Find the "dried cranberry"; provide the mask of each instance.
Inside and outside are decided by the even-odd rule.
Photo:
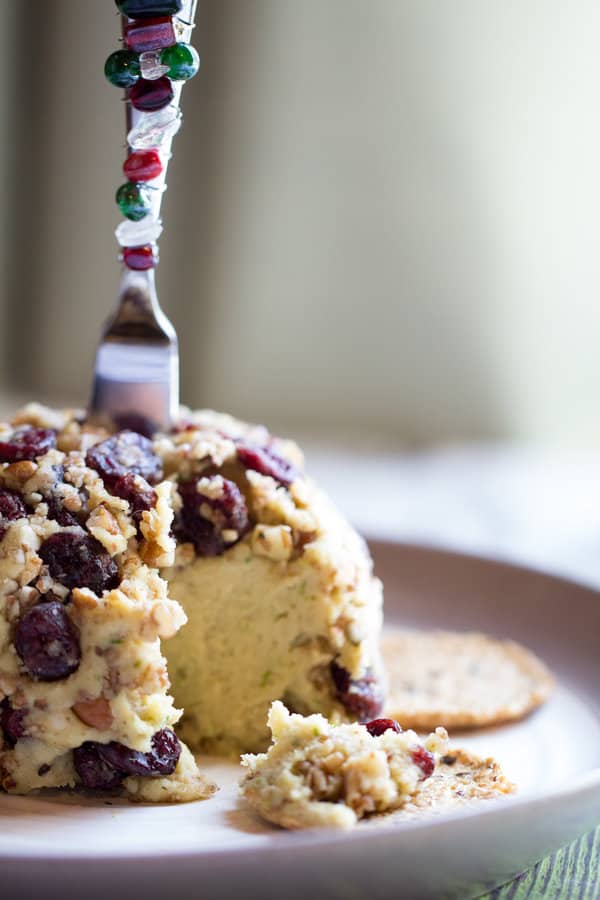
[[[201,556],[217,556],[237,542],[249,528],[248,509],[243,495],[235,483],[215,475],[210,481],[218,486],[218,496],[212,496],[198,487],[198,479],[181,483],[178,488],[183,504],[174,526],[174,532],[179,541],[193,543],[197,554]],[[224,540],[223,530],[235,530],[237,537],[233,540]],[[201,515],[200,507],[205,504],[211,509],[211,518]]]
[[[181,751],[180,743],[172,730],[164,729],[155,734],[152,739],[152,749],[146,753],[134,750],[114,741],[107,744],[98,744],[98,752],[103,760],[125,775],[153,777],[170,775],[175,770]]]
[[[20,495],[12,491],[4,489],[0,489],[0,515],[4,520],[12,521],[27,516],[27,510]]]
[[[0,489],[0,541],[6,532],[8,523],[27,516],[27,510],[19,494],[5,489]]]
[[[45,454],[56,446],[56,431],[49,429],[26,426],[15,430],[9,440],[0,441],[0,462],[6,462],[10,463],[23,460],[32,460]]]
[[[239,461],[247,468],[273,478],[284,486],[289,486],[299,475],[298,471],[292,464],[269,448],[240,441],[237,445],[237,453]]]
[[[152,749],[148,755],[150,758],[150,764],[154,775],[166,776],[172,774],[176,767],[181,754],[181,746],[179,741],[174,732],[170,729],[162,729],[153,736],[152,741]]]
[[[25,732],[24,722],[26,714],[26,709],[14,709],[6,697],[0,705],[0,728],[3,734],[4,739],[9,746],[14,746],[18,739],[24,736]]]
[[[73,750],[73,760],[75,769],[84,787],[90,790],[113,791],[119,787],[124,777],[123,773],[116,770],[100,756],[98,749],[102,745],[89,741],[84,743],[79,747]]]
[[[424,747],[420,746],[413,750],[411,754],[414,763],[421,768],[423,774],[421,780],[425,780],[431,776],[435,768],[435,759],[432,753],[427,750]]]
[[[179,490],[185,506],[196,512],[200,506],[205,504],[213,511],[214,515],[211,519],[222,529],[231,529],[242,533],[248,526],[248,512],[245,500],[239,488],[234,482],[219,476],[214,476],[209,479],[211,486],[203,487],[198,487],[198,480],[185,482],[179,485]],[[213,493],[218,495],[213,497]],[[210,489],[214,486],[215,490]]]
[[[193,544],[196,554],[203,557],[214,557],[222,555],[227,548],[222,538],[216,530],[213,524],[200,516],[193,517],[184,511],[177,518],[173,526],[173,533],[178,542],[189,542]]]
[[[333,660],[330,667],[332,677],[336,690],[338,698],[347,711],[361,722],[369,721],[378,715],[382,710],[384,698],[382,688],[378,680],[369,670],[362,679],[352,680],[347,670],[342,667]]]
[[[57,599],[43,601],[26,611],[20,618],[15,626],[14,644],[17,652],[32,677],[42,681],[56,681],[67,677],[78,669],[81,659],[81,652],[78,629],[71,620],[62,603]]]
[[[128,474],[139,475],[152,484],[157,483],[162,478],[162,464],[160,458],[155,454],[150,440],[137,432],[124,430],[105,440],[91,447],[86,456],[86,462],[89,467],[96,470],[110,489],[118,478]]]
[[[44,499],[48,507],[48,518],[57,522],[63,527],[76,526],[80,524],[76,516],[67,510],[64,506],[61,499],[57,495],[52,495]]]
[[[142,512],[152,509],[156,505],[157,499],[157,495],[153,488],[151,488],[147,481],[138,475],[127,474],[117,478],[113,484],[111,489],[114,494],[129,503],[133,520],[137,523],[141,522]]]
[[[39,549],[39,555],[48,566],[52,577],[68,588],[87,587],[99,595],[105,589],[115,588],[119,582],[118,568],[113,558],[107,553],[99,542],[88,535],[66,532],[58,532],[45,540]]]
[[[401,733],[402,729],[398,722],[389,718],[378,718],[364,724],[369,733],[374,737],[379,736],[389,730],[392,730],[397,733]]]
[[[94,742],[86,742],[79,748],[74,751],[74,761],[75,767],[85,787],[96,790],[109,790],[119,786],[123,778],[127,776],[158,777],[171,775],[176,768],[181,752],[181,746],[172,729],[164,729],[153,735],[151,751],[145,753],[131,749],[115,741],[105,744]]]

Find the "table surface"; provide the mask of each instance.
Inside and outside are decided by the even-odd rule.
[[[343,448],[338,441],[329,442],[304,439],[308,469],[365,536],[420,543],[493,557],[551,572],[600,589],[600,453],[496,445],[450,446],[423,453],[402,453],[369,440],[358,446],[349,443]],[[600,900],[600,828],[544,860],[510,883],[485,895],[485,900]]]
[[[600,827],[593,833],[586,835],[576,842],[545,859],[510,883],[483,896],[480,900],[543,900],[598,900],[600,896]]]

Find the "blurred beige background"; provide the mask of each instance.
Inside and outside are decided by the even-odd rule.
[[[369,429],[411,442],[494,437],[582,443],[600,441],[600,253],[600,53],[600,6],[591,0],[369,0],[200,0],[195,41],[203,59],[200,74],[183,92],[184,126],[175,141],[158,278],[160,298],[181,335],[183,399],[296,430],[324,428],[364,434]],[[112,0],[37,0],[27,5],[1,0],[3,226],[1,314],[3,387],[53,399],[85,403],[98,331],[114,300],[118,279],[114,190],[121,181],[124,133],[119,91],[105,83],[102,63],[117,44],[119,25]]]

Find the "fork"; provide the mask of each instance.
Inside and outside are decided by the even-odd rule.
[[[122,428],[127,427],[148,435],[168,427],[177,416],[179,404],[179,360],[177,336],[174,327],[160,307],[156,290],[154,269],[139,271],[124,268],[119,288],[117,308],[104,327],[96,355],[91,399],[89,412],[91,419]],[[160,207],[166,184],[166,175],[172,139],[177,127],[160,144],[164,172],[154,181],[149,215],[155,220],[160,231]],[[178,23],[177,40],[188,41],[192,30],[197,0],[183,0]],[[145,114],[126,102],[127,139]],[[183,82],[174,82],[172,106],[178,113]],[[128,20],[122,17],[123,33]]]

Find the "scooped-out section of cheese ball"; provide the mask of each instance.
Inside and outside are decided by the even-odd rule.
[[[277,701],[271,706],[268,722],[273,742],[266,753],[244,755],[241,763],[248,770],[241,783],[241,794],[265,819],[286,828],[295,829],[322,827],[351,828],[360,819],[395,810],[404,805],[415,793],[423,781],[431,776],[447,748],[447,734],[441,727],[422,742],[414,731],[402,731],[393,720],[379,719],[367,724],[333,724],[319,714],[304,716],[289,713],[283,704]]]
[[[138,800],[182,801],[203,798],[214,791],[173,731],[181,713],[174,705],[160,642],[174,635],[187,619],[180,605],[169,597],[167,584],[157,570],[174,559],[175,541],[171,535],[173,483],[163,480],[163,464],[148,438],[127,430],[113,435],[85,425],[82,415],[30,406],[9,423],[0,425],[0,783],[5,792],[22,793],[51,786],[117,792]]]
[[[189,621],[166,649],[176,702],[184,708],[179,734],[193,747],[223,754],[265,750],[270,738],[265,719],[272,700],[282,699],[289,708],[302,714],[321,712],[335,721],[369,720],[380,713],[384,697],[383,672],[378,649],[382,618],[382,588],[373,574],[367,547],[319,489],[302,473],[302,457],[295,444],[274,439],[261,429],[215,413],[203,412],[191,415],[174,433],[156,442],[167,472],[176,478],[178,495],[173,529],[178,542],[174,566],[163,571],[172,597],[183,606]]]

